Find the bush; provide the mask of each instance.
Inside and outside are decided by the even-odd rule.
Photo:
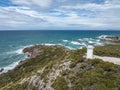
[[[76,66],[76,62],[72,62],[71,61],[70,68],[74,68]]]
[[[94,52],[95,55],[106,56],[116,57],[120,57],[120,45],[107,45],[105,46],[99,46],[95,47]]]
[[[52,86],[55,90],[69,90],[69,88],[66,81],[65,81],[64,77],[60,77],[58,76],[54,82]]]

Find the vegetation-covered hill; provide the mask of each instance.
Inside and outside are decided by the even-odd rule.
[[[40,45],[35,48],[37,51],[37,56],[33,58],[31,58],[27,60],[23,63],[18,66],[13,70],[12,70],[7,73],[1,75],[0,78],[0,90],[120,90],[120,67],[119,65],[115,65],[111,63],[107,62],[103,62],[103,61],[98,59],[88,60],[83,57],[85,55],[86,51],[85,49],[71,50],[61,46],[45,46]]]

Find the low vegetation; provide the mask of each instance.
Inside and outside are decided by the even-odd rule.
[[[94,52],[95,55],[104,56],[118,57],[120,57],[120,45],[106,45],[104,46],[99,46],[95,47]]]
[[[8,72],[4,74],[0,75],[0,90],[45,90],[44,88],[49,84],[48,82],[49,74],[51,73],[53,73],[52,77],[53,76],[55,71],[53,72],[52,72],[53,68],[54,70],[58,70],[58,66],[59,66],[63,65],[61,64],[67,61],[71,61],[71,63],[68,69],[64,70],[52,80],[50,89],[51,88],[55,90],[120,90],[120,66],[118,65],[114,65],[113,63],[105,62],[99,59],[92,59],[88,60],[84,58],[85,52],[86,54],[86,49],[71,50],[64,48],[66,47],[58,46],[41,46],[38,48],[41,52],[37,57],[29,59],[24,63],[23,64],[16,67],[15,69]],[[102,48],[104,52],[103,54],[100,55],[106,55],[106,51],[108,48],[107,49],[102,47],[96,47],[95,49],[95,53],[99,53],[99,52]],[[111,47],[119,51],[120,49],[118,50],[119,46],[108,46]],[[37,81],[33,81],[35,83],[30,83],[34,80],[33,77]],[[42,89],[40,89],[40,84],[41,86],[42,88]],[[112,50],[109,50],[109,54],[111,51]],[[42,82],[43,84],[42,86],[41,83]],[[111,55],[115,55],[115,52],[114,54]],[[60,70],[61,68],[59,67],[59,68]],[[39,72],[43,71],[42,72],[42,73]]]
[[[120,71],[120,66],[115,65],[111,63],[105,62],[101,61],[103,60],[96,59],[92,59],[94,60],[89,60],[82,62],[80,66],[78,71],[77,72],[73,70],[73,73],[72,73],[68,75],[71,75],[72,74],[72,78],[70,78],[71,81],[73,85],[72,88],[72,90],[119,90],[120,88],[120,74],[119,69]]]
[[[60,77],[58,76],[54,82],[53,85],[52,85],[55,90],[69,90],[69,88],[66,81],[64,77]]]

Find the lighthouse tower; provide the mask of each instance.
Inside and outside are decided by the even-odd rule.
[[[93,50],[94,48],[92,43],[90,41],[87,47],[87,59],[93,59]]]

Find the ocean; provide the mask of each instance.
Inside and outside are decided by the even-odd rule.
[[[96,30],[90,31],[84,30],[80,31],[72,30],[55,30],[57,31],[49,30],[41,30],[19,31],[15,30],[17,31],[0,31],[0,68],[4,68],[4,71],[7,71],[14,68],[18,63],[18,61],[23,60],[28,57],[26,55],[22,53],[22,49],[28,46],[30,46],[36,44],[54,45],[62,45],[67,47],[71,49],[75,49],[84,47],[86,46],[88,41],[90,41],[94,43],[94,45],[101,45],[100,41],[98,37],[102,35],[115,35],[120,36],[120,31],[94,31]]]

